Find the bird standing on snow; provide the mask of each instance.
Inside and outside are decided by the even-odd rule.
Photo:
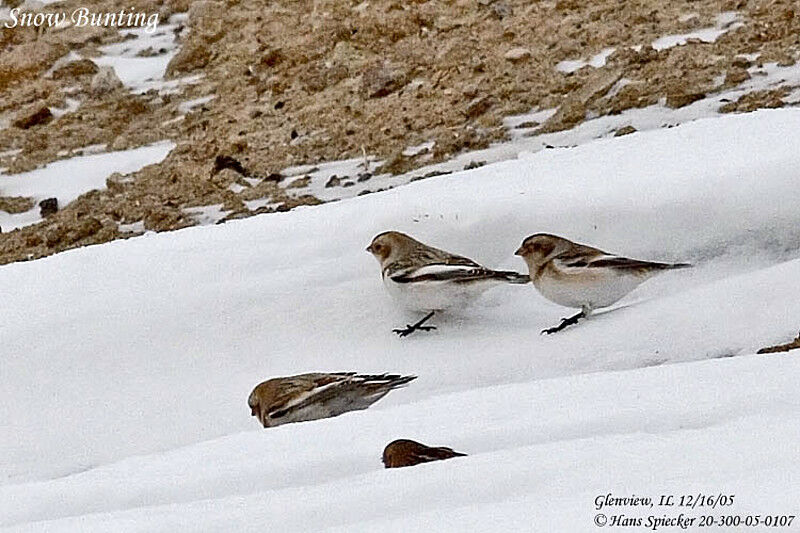
[[[285,424],[334,417],[349,411],[365,409],[382,398],[392,390],[404,386],[417,377],[387,374],[377,375],[363,375],[352,373],[309,373],[288,377],[273,378],[257,385],[248,398],[251,414],[257,418],[265,429]]]
[[[437,311],[464,306],[488,289],[504,283],[523,284],[529,281],[529,277],[516,272],[491,270],[478,264],[470,259],[428,246],[405,234],[395,231],[389,231],[377,235],[366,250],[373,254],[381,265],[384,284],[391,296],[403,306],[409,310],[429,313],[415,324],[393,331],[403,337],[419,330],[428,331],[436,327],[422,325]]]
[[[456,457],[466,456],[466,454],[454,451],[453,449],[445,447],[430,447],[412,440],[404,439],[398,439],[386,446],[383,453],[382,460],[386,468],[394,468],[412,466],[423,463],[448,459]]]
[[[580,308],[581,312],[571,317],[562,319],[561,325],[543,330],[542,333],[551,334],[577,323],[580,318],[588,317],[593,310],[611,305],[629,293],[640,284],[661,271],[690,267],[691,265],[683,263],[673,264],[638,260],[612,255],[592,247],[575,243],[564,238],[548,234],[535,234],[525,239],[515,254],[522,257],[528,265],[530,277],[538,291],[549,300],[566,307]]]

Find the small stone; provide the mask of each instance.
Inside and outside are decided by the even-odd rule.
[[[636,128],[630,125],[628,125],[621,128],[616,131],[614,137],[618,137],[630,134],[636,132],[637,130]]]
[[[725,84],[736,85],[750,79],[751,77],[748,71],[742,68],[732,68],[726,73]]]
[[[28,110],[22,113],[20,117],[13,122],[13,126],[22,129],[28,129],[32,127],[48,123],[53,119],[52,113],[48,107],[43,106],[34,109],[36,110]]]
[[[462,94],[467,98],[475,98],[478,94],[478,87],[475,85],[468,85],[461,90]]]
[[[425,174],[425,175],[421,176],[421,178],[427,178],[439,176],[443,175],[447,175],[452,173],[452,171],[431,171],[431,172]]]
[[[468,118],[476,118],[482,115],[488,111],[492,105],[492,99],[488,96],[474,98],[468,105],[466,109],[466,114]]]
[[[666,100],[666,105],[671,108],[678,108],[686,106],[705,97],[705,94],[701,92],[690,92],[688,93],[672,93],[667,95]]]
[[[696,14],[692,14],[687,16],[680,21],[681,26],[686,29],[693,29],[697,28],[701,26],[701,22],[700,17]]]
[[[340,186],[342,180],[338,177],[336,175],[332,175],[326,183],[324,187],[329,188]]]
[[[170,60],[166,71],[168,76],[173,76],[179,73],[186,73],[204,68],[211,61],[212,53],[209,45],[201,39],[186,41],[180,48],[179,52]],[[211,2],[202,2],[206,4]]]
[[[230,169],[243,176],[249,176],[246,170],[238,160],[232,157],[225,155],[217,155],[214,162],[214,166],[212,172],[212,176],[224,169]]]
[[[499,1],[494,3],[491,7],[492,13],[497,19],[502,19],[509,16],[513,16],[513,8],[503,1]]]
[[[305,176],[296,179],[287,185],[287,188],[301,188],[306,187],[310,184],[311,178],[310,176]]]
[[[95,96],[100,96],[104,94],[112,92],[123,87],[123,84],[111,66],[102,66],[93,77],[90,86],[90,92]]]
[[[374,65],[365,70],[361,79],[361,93],[363,97],[370,98],[379,98],[384,97],[400,89],[405,83],[405,75],[398,69],[393,68],[386,63]]]
[[[737,56],[732,60],[732,66],[737,68],[744,69],[748,68],[752,66],[752,61],[751,61],[745,57]]]
[[[154,206],[153,208],[146,210],[143,220],[145,229],[151,231],[167,231],[187,226],[187,224],[184,220],[183,214],[177,209],[164,206]]]
[[[81,60],[72,61],[52,72],[52,78],[56,80],[67,79],[74,79],[86,75],[94,75],[99,71],[98,66],[92,61],[88,59],[79,59]]]
[[[486,165],[486,161],[471,161],[466,165],[464,166],[464,170],[469,170],[481,167],[482,166]]]
[[[530,49],[519,47],[508,50],[504,55],[504,58],[512,62],[520,62],[528,59],[531,55]]]
[[[40,215],[45,218],[57,212],[59,207],[57,198],[48,198],[39,202],[40,211]]]
[[[277,65],[283,61],[284,57],[280,48],[274,48],[267,51],[262,55],[260,60],[262,64],[268,67],[273,67]]]

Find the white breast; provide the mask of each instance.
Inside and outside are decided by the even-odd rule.
[[[575,269],[574,273],[567,271],[559,277],[544,274],[534,279],[534,284],[543,296],[552,301],[566,307],[595,309],[609,306],[621,299],[645,280],[647,276],[639,276],[625,273],[621,274],[611,269],[598,268],[595,272],[587,272],[588,269]]]
[[[396,302],[408,310],[422,312],[445,310],[467,306],[486,290],[504,283],[500,280],[488,280],[466,283],[455,283],[451,281],[430,281],[403,283],[396,283],[385,275],[383,280],[387,290]]]

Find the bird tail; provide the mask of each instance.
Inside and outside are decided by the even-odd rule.
[[[463,457],[468,455],[466,453],[458,452],[452,449],[453,448],[441,447],[437,448],[446,454],[447,454],[453,457]]]
[[[495,271],[497,277],[506,281],[512,284],[525,284],[530,282],[531,280],[529,275],[511,271]]]
[[[353,376],[354,379],[363,384],[373,386],[379,389],[384,389],[391,390],[402,387],[406,385],[418,377],[413,375],[404,376],[397,374],[364,375],[359,374]]]
[[[689,268],[693,267],[693,265],[689,263],[664,263],[662,268],[666,270]]]
[[[429,447],[424,450],[419,451],[414,454],[416,458],[420,460],[420,462],[426,462],[449,459],[450,458],[467,456],[467,454],[455,451],[451,448],[447,447]]]

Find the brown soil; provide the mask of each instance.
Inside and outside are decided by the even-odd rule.
[[[796,349],[800,349],[800,334],[799,336],[791,342],[786,344],[778,345],[767,347],[761,349],[756,353],[761,354],[785,352]]]
[[[564,130],[582,122],[588,114],[603,115],[657,103],[662,97],[670,107],[682,107],[707,94],[745,81],[750,62],[739,55],[761,53],[757,62],[793,63],[800,55],[800,10],[794,0],[575,1],[455,0],[450,2],[378,0],[368,2],[333,0],[263,1],[109,0],[92,5],[94,10],[135,9],[163,16],[189,10],[188,33],[167,71],[172,78],[201,73],[204,78],[178,95],[132,95],[122,87],[91,91],[97,68],[89,61],[72,62],[44,75],[70,49],[85,57],[97,56],[97,47],[122,39],[115,29],[79,28],[37,34],[32,28],[0,29],[0,125],[5,118],[11,126],[0,131],[0,153],[19,149],[21,153],[0,157],[0,166],[12,173],[30,170],[87,145],[106,144],[109,150],[129,148],[168,138],[178,144],[166,160],[126,178],[111,176],[107,190],[89,192],[40,224],[0,235],[0,263],[40,257],[69,248],[126,237],[116,226],[143,220],[146,228],[162,232],[195,224],[184,208],[221,203],[233,219],[251,215],[242,201],[267,197],[277,207],[258,210],[265,212],[320,202],[312,197],[290,198],[279,172],[288,166],[371,154],[386,162],[382,171],[402,172],[422,165],[420,158],[401,155],[404,148],[435,139],[431,163],[506,138],[502,118],[537,108],[559,108],[537,132]],[[713,43],[694,41],[658,52],[646,45],[659,37],[714,25],[716,14],[738,10],[744,26],[726,33]],[[742,111],[783,105],[784,89],[746,95],[722,111]],[[561,60],[587,59],[607,47],[617,47],[603,68],[584,67],[568,75],[554,69]],[[42,108],[66,106],[66,96],[82,101],[77,111],[49,118]],[[180,119],[179,102],[207,95],[217,96]],[[610,97],[609,90],[622,77],[630,82]],[[80,4],[75,0],[48,7],[69,10]],[[244,187],[237,194],[228,189],[233,182]]]
[[[11,214],[16,214],[26,212],[34,207],[34,202],[32,199],[23,197],[0,197],[0,210],[4,211]]]

